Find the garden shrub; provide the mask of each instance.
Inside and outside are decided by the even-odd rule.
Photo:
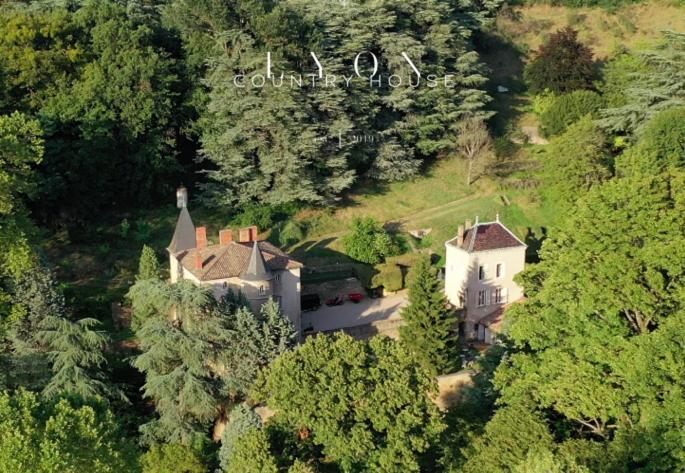
[[[358,218],[353,221],[351,231],[342,240],[347,255],[356,260],[369,264],[376,264],[382,262],[386,257],[398,254],[399,248],[397,244],[389,233],[385,230],[381,224],[371,217]]]
[[[375,267],[379,272],[372,278],[372,287],[382,287],[389,292],[395,292],[403,289],[403,276],[401,267],[392,261],[391,263],[384,263]]]
[[[553,136],[561,134],[566,130],[568,126],[577,121],[585,115],[594,115],[603,105],[603,101],[602,97],[593,91],[583,90],[579,90],[570,93],[561,95],[557,97],[546,111],[540,115],[540,119],[542,127],[542,131],[545,136]]]

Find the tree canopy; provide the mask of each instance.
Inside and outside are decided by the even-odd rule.
[[[39,401],[35,394],[20,390],[13,394],[0,393],[0,427],[3,433],[0,437],[0,471],[45,473],[58,471],[68,473],[81,473],[86,471],[96,473],[113,473],[123,471],[138,471],[136,447],[123,435],[111,412],[100,407],[93,407],[64,399],[56,403]]]
[[[525,76],[533,92],[540,92],[548,89],[554,92],[568,92],[579,89],[588,89],[592,87],[592,81],[595,76],[595,68],[592,50],[577,39],[578,32],[570,27],[566,27],[551,34],[549,38],[535,53],[534,57],[526,67]]]
[[[432,446],[444,428],[442,417],[429,396],[436,391],[435,381],[426,370],[414,363],[413,356],[402,345],[384,337],[376,337],[367,342],[356,341],[346,335],[312,337],[296,349],[277,358],[266,373],[264,382],[259,387],[258,393],[276,413],[275,419],[289,431],[299,433],[300,437],[320,447],[323,455],[337,464],[342,471],[419,471],[426,460],[423,456]],[[256,442],[260,434],[254,433]]]

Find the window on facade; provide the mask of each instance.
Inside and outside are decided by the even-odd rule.
[[[224,281],[223,284],[223,288],[226,289],[228,287],[228,283]]]
[[[497,304],[499,304],[503,302],[502,297],[502,289],[500,288],[498,288],[494,290],[494,302]]]
[[[498,278],[503,277],[504,273],[504,266],[502,263],[498,263],[496,266],[496,277]]]
[[[264,295],[265,294],[265,290],[264,285],[260,285],[259,289],[259,293],[260,295]]]
[[[478,273],[478,279],[481,280],[485,279],[485,266],[479,266]]]
[[[486,298],[487,290],[479,290],[478,295],[478,299],[477,304],[480,308],[481,307],[486,305]]]

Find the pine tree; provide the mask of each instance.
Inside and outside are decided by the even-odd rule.
[[[619,75],[618,79],[625,77],[624,83],[614,84],[614,88],[619,88],[625,95],[618,106],[602,111],[600,125],[611,132],[631,135],[635,133],[639,134],[654,115],[667,109],[685,105],[685,34],[674,32],[664,32],[664,44],[655,49],[640,51],[634,56],[640,67],[633,73]],[[624,68],[623,63],[618,66]],[[608,84],[610,89],[613,84]]]
[[[143,394],[154,401],[158,417],[141,427],[143,441],[147,443],[160,442],[181,443],[188,446],[199,437],[205,436],[210,424],[219,414],[222,403],[226,400],[226,394],[222,393],[221,360],[223,351],[230,346],[230,335],[226,321],[213,307],[213,299],[206,288],[196,286],[186,280],[169,286],[170,301],[160,300],[156,313],[145,321],[141,329],[137,333],[142,353],[134,360],[133,365],[147,375]]]
[[[458,363],[457,350],[456,319],[447,304],[440,282],[434,270],[427,259],[422,259],[413,269],[413,274],[409,289],[409,305],[402,310],[401,314],[405,324],[399,328],[401,340],[413,354],[421,365],[435,373],[443,374],[456,368]]]
[[[137,281],[154,279],[155,280],[161,279],[161,268],[155,252],[150,246],[144,245],[140,256],[138,273],[136,277]]]
[[[260,311],[262,344],[261,351],[267,364],[286,351],[293,348],[296,342],[297,333],[295,331],[293,325],[287,317],[282,313],[279,305],[273,298],[269,298],[269,300],[262,306]]]
[[[351,2],[346,5],[290,0],[273,4],[235,2],[233,12],[223,12],[215,6],[203,7],[207,14],[220,16],[208,29],[223,25],[216,34],[220,47],[216,48],[205,78],[209,91],[207,108],[199,120],[203,157],[216,166],[210,173],[213,183],[206,187],[213,202],[244,205],[252,201],[275,203],[293,201],[326,202],[336,197],[361,173],[383,181],[405,179],[417,174],[426,160],[450,149],[451,126],[468,114],[484,119],[491,115],[484,109],[490,98],[483,90],[486,80],[476,52],[471,49],[470,32],[482,19],[480,5],[463,1],[458,8],[440,0],[415,0],[404,2]],[[355,74],[354,63],[357,53],[373,50],[378,61],[377,84]],[[314,50],[322,62],[325,76],[336,77],[336,86],[311,85],[310,74],[318,71],[309,53]],[[255,74],[265,75],[266,51],[270,51],[276,86],[269,78],[262,87],[251,82]],[[194,41],[207,35],[207,25],[184,25],[197,33]],[[416,73],[402,55],[407,53],[421,73],[421,83],[415,87]],[[368,55],[359,62],[361,75],[372,67]],[[289,75],[303,75],[304,86],[290,85]],[[238,70],[242,75],[239,88],[232,79]],[[402,81],[402,86],[389,86],[389,77]],[[181,9],[189,8],[183,0],[174,3]],[[428,86],[429,77],[443,82]],[[343,77],[352,77],[348,86],[344,85]],[[280,73],[286,75],[281,84]]]
[[[7,368],[4,372],[6,385],[14,388],[18,386],[39,390],[43,388],[50,378],[50,363],[46,353],[46,346],[37,338],[42,323],[50,317],[63,317],[67,316],[64,296],[58,285],[53,273],[45,264],[38,263],[29,271],[24,272],[16,283],[13,298],[13,320],[8,325],[7,337],[8,343]]]
[[[49,316],[41,322],[38,337],[42,344],[47,347],[47,354],[52,363],[52,377],[43,391],[43,395],[50,399],[63,395],[71,395],[78,396],[84,399],[108,397],[115,395],[122,396],[117,390],[109,386],[101,369],[106,363],[103,351],[108,339],[104,332],[94,330],[100,323],[96,319],[86,318],[73,322],[63,317]]]
[[[190,445],[197,437],[205,436],[211,422],[221,418],[231,405],[245,398],[256,380],[259,371],[294,343],[292,326],[282,314],[274,301],[267,302],[261,316],[256,316],[236,298],[225,298],[220,302],[216,301],[206,287],[199,287],[187,281],[167,285],[148,299],[150,314],[137,333],[143,353],[134,360],[134,366],[146,374],[145,396],[155,401],[158,417],[141,428],[145,442],[175,442]],[[136,291],[141,291],[145,288],[139,285]],[[144,298],[143,291],[137,296]]]
[[[244,404],[240,404],[233,409],[229,417],[229,421],[222,435],[221,442],[221,447],[219,453],[219,458],[221,466],[225,471],[229,471],[228,466],[231,460],[232,454],[238,441],[250,430],[261,428],[262,424],[261,418],[254,411]]]

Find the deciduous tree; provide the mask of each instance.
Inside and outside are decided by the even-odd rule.
[[[352,223],[350,232],[342,238],[346,253],[352,258],[359,261],[370,264],[376,264],[382,261],[386,257],[396,254],[398,251],[397,247],[388,233],[377,221],[370,217],[364,217],[360,218],[356,218]]]
[[[607,138],[589,116],[570,126],[566,132],[559,136],[552,139],[540,154],[543,161],[543,176],[544,186],[541,192],[545,197],[558,206],[560,217],[562,220],[566,213],[572,211],[572,207],[575,202],[592,188],[607,180],[611,175],[609,164],[611,160],[606,144]]]
[[[59,471],[65,473],[116,473],[124,471],[138,472],[137,451],[133,443],[127,440],[111,412],[101,407],[93,407],[64,399],[54,402],[40,402],[35,394],[20,390],[12,394],[0,392],[0,428],[4,434],[0,438],[0,470],[8,472],[26,472],[47,473]]]
[[[404,346],[384,337],[376,337],[367,342],[359,342],[346,335],[310,337],[306,343],[276,359],[269,369],[258,392],[276,412],[275,420],[286,429],[320,447],[327,460],[333,462],[343,471],[419,471],[426,453],[438,438],[444,427],[441,416],[430,398],[437,386],[429,372],[415,363],[413,354],[409,353]]]
[[[570,27],[566,27],[551,34],[547,42],[538,49],[530,63],[525,68],[525,78],[533,92],[540,92],[547,89],[557,92],[567,92],[578,89],[588,89],[592,87],[592,82],[595,76],[595,67],[592,50],[577,39],[578,32]]]
[[[455,148],[467,160],[467,167],[466,183],[469,187],[475,178],[475,174],[481,172],[485,164],[486,159],[492,155],[492,140],[489,132],[483,120],[473,117],[469,117],[458,123],[456,127],[456,131],[457,135],[455,144]]]

